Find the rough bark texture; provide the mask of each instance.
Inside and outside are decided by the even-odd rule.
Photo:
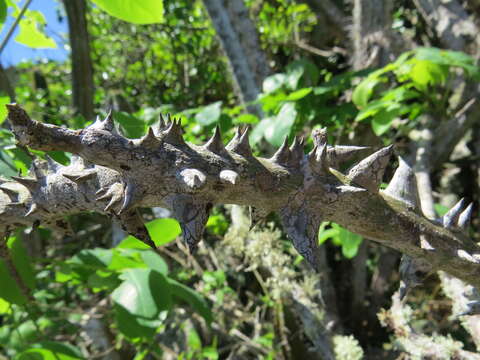
[[[249,17],[248,10],[245,6],[242,0],[203,0],[224,50],[226,54],[231,68],[237,90],[242,102],[248,102],[256,100],[261,91],[261,86],[265,78],[270,72],[265,53],[261,48],[256,29],[254,24]],[[257,113],[259,109],[253,110]]]
[[[433,29],[440,40],[443,46],[452,50],[463,51],[473,54],[478,53],[480,42],[480,38],[478,35],[478,29],[474,22],[462,4],[456,0],[414,0],[415,3],[428,25]]]
[[[166,206],[172,209],[182,228],[192,251],[200,240],[206,216],[213,205],[229,203],[252,206],[265,212],[274,211],[279,213],[286,232],[295,247],[315,269],[319,265],[317,231],[321,220],[333,221],[360,235],[374,240],[408,255],[428,262],[434,270],[442,270],[476,287],[480,285],[480,248],[462,232],[468,217],[468,208],[464,211],[464,205],[455,206],[441,224],[430,221],[418,214],[405,202],[378,190],[386,166],[392,153],[392,147],[383,148],[361,161],[345,175],[328,166],[332,163],[338,163],[350,153],[344,148],[327,147],[326,134],[320,131],[313,134],[315,149],[309,154],[304,156],[303,141],[297,138],[291,148],[285,143],[271,159],[253,157],[249,146],[247,132],[238,132],[225,148],[218,132],[202,147],[183,142],[179,122],[160,123],[156,131],[151,130],[141,139],[129,140],[116,132],[111,115],[83,130],[71,130],[34,121],[17,105],[8,105],[9,117],[16,137],[22,144],[41,150],[58,150],[71,152],[90,162],[113,169],[118,180],[91,186],[100,191],[101,198],[110,200],[104,211],[112,211],[119,216],[125,216],[138,207]],[[88,202],[84,199],[85,189],[78,189],[76,182],[59,175],[58,184],[46,183],[43,193],[51,211],[63,206],[61,213],[86,210]],[[31,191],[43,181],[17,179]],[[90,194],[92,201],[97,195],[91,189]],[[59,187],[57,191],[51,191],[52,186]],[[422,239],[429,243],[426,248]]]
[[[396,49],[395,39],[391,31],[393,4],[393,0],[354,0],[352,37],[354,50],[353,63],[354,69],[361,69],[369,67],[375,67],[384,65],[393,60],[391,55],[399,52]]]
[[[84,0],[64,0],[64,4],[67,15],[69,27],[69,35],[71,50],[72,72],[73,105],[76,111],[83,115],[85,119],[94,119],[93,97],[94,93],[93,74],[93,67],[90,55],[90,50],[89,35],[87,29],[87,23],[85,15],[86,9],[86,4]]]

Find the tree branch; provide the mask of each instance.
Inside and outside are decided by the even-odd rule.
[[[192,252],[200,239],[211,205],[229,203],[252,206],[257,209],[256,214],[267,214],[272,211],[279,213],[284,229],[296,248],[315,269],[318,264],[318,226],[322,220],[335,222],[354,232],[415,258],[428,262],[434,270],[443,270],[475,286],[480,287],[480,247],[465,235],[462,229],[469,214],[462,203],[452,209],[442,225],[431,221],[418,214],[403,200],[389,196],[389,191],[378,190],[393,147],[383,148],[361,161],[344,174],[329,166],[341,162],[359,148],[330,147],[325,143],[326,133],[318,130],[313,135],[315,147],[311,153],[304,155],[303,140],[297,138],[291,148],[285,143],[271,159],[253,157],[248,141],[248,132],[238,132],[225,148],[218,132],[202,147],[183,142],[179,123],[175,121],[165,124],[161,122],[155,131],[151,130],[141,139],[130,140],[115,132],[111,116],[83,130],[75,131],[40,123],[30,119],[24,110],[17,105],[8,105],[9,117],[14,132],[19,141],[36,149],[53,149],[74,152],[90,162],[117,170],[123,187],[121,192],[117,182],[104,191],[120,198],[114,212],[121,215],[138,207],[167,206],[180,221],[185,239]],[[62,188],[63,196],[71,196],[72,188]],[[422,247],[420,238],[428,240],[429,248]]]

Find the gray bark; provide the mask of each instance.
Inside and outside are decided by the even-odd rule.
[[[64,0],[64,4],[67,15],[69,27],[69,36],[71,49],[72,79],[73,105],[74,109],[88,120],[92,120],[94,117],[93,94],[94,96],[93,67],[90,55],[90,47],[89,36],[87,28],[86,11],[86,4],[85,0]]]
[[[297,139],[291,147],[283,145],[271,159],[253,157],[249,146],[247,133],[238,133],[225,148],[218,133],[204,146],[196,146],[183,141],[179,125],[175,122],[160,127],[155,134],[152,130],[142,139],[130,140],[117,133],[110,117],[82,130],[71,130],[34,121],[17,105],[8,105],[9,119],[18,140],[23,144],[41,150],[56,150],[72,152],[99,166],[107,166],[117,174],[113,184],[99,183],[106,180],[95,171],[96,180],[89,189],[77,186],[87,174],[58,176],[58,185],[33,179],[15,179],[33,193],[41,187],[44,201],[51,203],[50,209],[73,212],[79,212],[96,199],[111,200],[104,210],[124,217],[137,208],[170,205],[181,225],[190,245],[200,240],[206,214],[214,204],[233,203],[279,213],[286,232],[295,247],[315,269],[319,264],[317,234],[321,220],[334,221],[354,232],[430,264],[433,270],[443,270],[476,287],[480,285],[480,247],[465,235],[462,229],[465,222],[461,207],[455,208],[443,225],[430,221],[411,209],[407,203],[378,190],[393,147],[383,148],[361,161],[345,175],[330,167],[330,163],[341,163],[340,153],[325,144],[326,134],[314,132],[315,151],[304,156],[303,143]],[[11,200],[4,196],[4,211],[10,211]],[[67,171],[63,168],[51,166],[53,173]],[[13,220],[26,218],[21,211]],[[329,161],[333,151],[338,161]],[[423,238],[429,243],[428,249],[423,246]],[[224,176],[227,170],[237,176]],[[36,203],[33,194],[31,202]]]
[[[256,29],[254,24],[248,16],[248,10],[245,6],[242,0],[203,0],[204,4],[209,14],[228,60],[232,72],[237,93],[243,103],[256,100],[261,91],[263,80],[267,77],[270,72],[265,52],[261,48]],[[261,112],[258,107],[252,110],[258,114]]]
[[[440,40],[443,46],[452,50],[463,51],[472,54],[478,54],[480,40],[478,28],[461,3],[456,0],[449,0],[445,1],[439,0],[414,0],[416,6],[421,13],[428,25],[433,29]]]
[[[393,0],[354,0],[353,19],[352,36],[354,53],[353,60],[353,68],[358,69],[382,66],[393,60],[392,55],[398,53],[391,29],[392,22]]]

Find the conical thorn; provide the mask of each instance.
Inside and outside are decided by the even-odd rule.
[[[461,198],[442,218],[444,228],[450,228],[455,227],[462,212],[464,210],[466,201],[465,198]]]
[[[384,172],[388,164],[391,155],[393,151],[393,145],[390,145],[379,150],[361,161],[350,170],[347,176],[352,182],[364,187],[368,190],[375,193],[379,191],[379,187],[382,181]]]
[[[338,168],[339,165],[350,160],[369,149],[369,147],[353,146],[336,145],[334,146],[327,146],[327,156],[328,160],[332,167]]]
[[[133,203],[135,186],[134,187],[133,183],[128,182],[125,187],[124,194],[124,200],[118,214],[122,214],[125,210],[127,210],[131,207]]]
[[[5,184],[1,184],[0,186],[0,190],[6,194],[12,202],[18,201],[19,196],[19,192],[6,186]]]
[[[157,149],[161,142],[155,135],[154,131],[152,127],[149,127],[146,135],[139,140],[139,145],[144,147],[148,149]]]
[[[78,174],[63,174],[61,175],[72,181],[79,184],[84,182],[95,177],[96,173],[96,170],[86,170]]]
[[[25,215],[23,216],[27,217],[39,211],[40,208],[39,207],[36,203],[32,203],[29,209]]]
[[[221,135],[221,133],[219,125],[217,125],[214,132],[213,136],[209,139],[207,143],[205,143],[204,148],[216,154],[220,154],[225,153],[225,147],[222,140]]]
[[[179,124],[175,122],[171,122],[169,126],[165,131],[165,133],[163,139],[166,142],[173,145],[181,145],[185,144],[182,134],[183,132],[180,125]],[[169,118],[170,120],[170,116],[169,114]]]
[[[462,229],[467,229],[470,223],[473,210],[473,203],[470,203],[467,207],[460,215],[458,221],[458,227],[460,227]]]
[[[277,164],[286,166],[287,165],[289,161],[291,156],[291,152],[288,146],[288,136],[285,136],[284,140],[281,146],[280,147],[270,159],[270,161],[271,161]]]
[[[308,155],[309,165],[313,172],[317,174],[324,174],[328,173],[329,163],[326,157],[327,152],[326,151],[326,144],[317,145],[317,144]]]
[[[48,171],[50,174],[55,173],[61,168],[63,167],[63,165],[57,162],[52,158],[48,155],[45,155],[47,161]]]
[[[389,184],[383,193],[393,198],[401,201],[411,208],[416,210],[419,206],[418,192],[417,187],[415,174],[411,166],[401,157],[399,157],[399,164]]]
[[[39,185],[38,180],[29,178],[25,178],[16,176],[12,176],[12,180],[13,179],[24,186],[32,192],[32,191],[36,191]]]
[[[111,108],[110,108],[105,119],[104,120],[102,124],[103,129],[109,131],[113,131],[115,127],[114,125],[113,112]]]

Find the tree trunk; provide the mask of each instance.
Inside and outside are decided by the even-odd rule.
[[[264,79],[270,72],[265,52],[261,48],[256,28],[254,24],[248,15],[248,10],[245,6],[242,0],[204,0],[204,4],[209,14],[213,24],[229,62],[236,90],[242,104],[256,100],[261,91],[261,87]],[[259,114],[262,112],[258,106],[251,109],[255,113]]]
[[[64,4],[67,15],[69,27],[69,35],[71,50],[72,76],[73,106],[76,112],[82,114],[86,120],[93,120],[94,116],[94,110],[93,97],[94,93],[93,72],[93,67],[90,55],[90,47],[89,36],[87,28],[86,11],[86,5],[85,0],[64,0]]]
[[[375,67],[382,66],[393,60],[392,54],[397,54],[395,41],[391,30],[393,6],[393,0],[354,0],[353,21],[352,36],[354,52],[353,63],[353,68],[358,70],[369,67]]]

